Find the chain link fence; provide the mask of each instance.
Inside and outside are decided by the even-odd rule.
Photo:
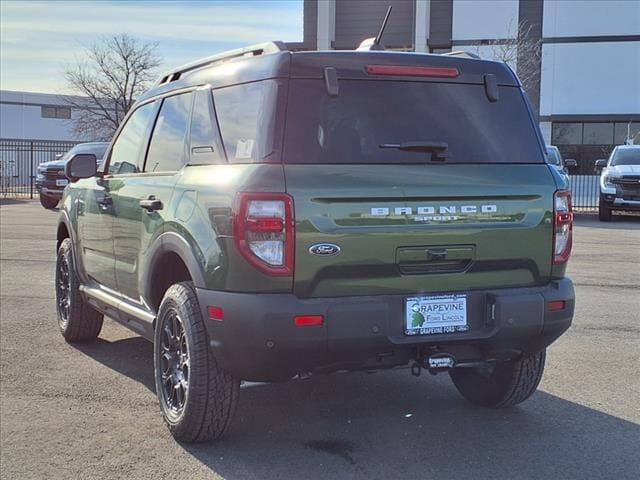
[[[0,198],[33,198],[38,195],[35,186],[35,179],[38,165],[45,162],[55,160],[57,156],[65,153],[79,142],[69,142],[34,140],[22,140],[0,139]]]

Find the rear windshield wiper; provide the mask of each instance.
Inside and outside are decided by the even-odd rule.
[[[396,144],[382,144],[378,146],[381,148],[392,148],[404,151],[419,152],[431,152],[432,155],[431,159],[435,161],[444,161],[450,155],[447,153],[448,147],[448,142],[426,141],[412,141],[410,142],[404,142]]]

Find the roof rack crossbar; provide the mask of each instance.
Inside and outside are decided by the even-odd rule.
[[[178,79],[183,73],[224,61],[245,56],[256,56],[287,51],[290,51],[282,41],[272,41],[227,51],[186,64],[161,75],[157,83],[157,85],[169,82]]]

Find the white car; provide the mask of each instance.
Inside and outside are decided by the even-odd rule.
[[[610,221],[614,210],[640,211],[640,145],[623,145],[616,146],[607,160],[597,160],[595,165],[597,170],[601,170],[600,184],[599,219],[603,221]]]

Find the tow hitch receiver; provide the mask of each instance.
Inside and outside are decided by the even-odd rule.
[[[426,360],[416,361],[411,367],[411,371],[414,376],[420,376],[421,370],[424,369],[428,370],[431,374],[435,375],[440,372],[448,371],[456,366],[456,360],[453,355],[444,353],[440,353],[429,356]]]
[[[452,355],[444,354],[437,354],[439,355],[429,356],[428,361],[429,371],[443,371],[451,369],[455,366],[455,359]]]

